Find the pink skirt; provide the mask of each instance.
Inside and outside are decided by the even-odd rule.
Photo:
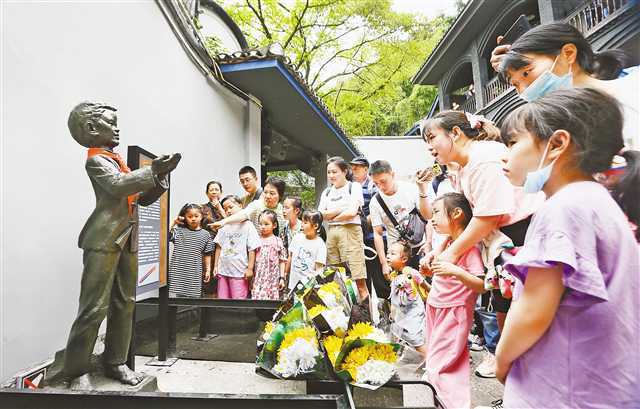
[[[430,383],[435,387],[439,397],[447,408],[469,408],[471,404],[470,378],[471,372],[467,342],[468,336],[473,320],[473,305],[442,308],[434,307],[427,304],[426,309],[426,327],[427,347],[426,372]]]

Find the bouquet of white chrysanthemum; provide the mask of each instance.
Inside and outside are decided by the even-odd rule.
[[[345,283],[344,278],[340,269],[327,268],[320,274],[316,276],[316,285],[305,292],[302,298],[311,318],[318,329],[324,335],[336,335],[343,337],[348,327],[349,319],[349,315],[352,303],[349,288]]]
[[[327,370],[324,359],[324,353],[321,349],[318,341],[319,335],[309,319],[306,310],[301,303],[297,303],[276,322],[267,323],[259,341],[264,341],[263,347],[259,349],[256,364],[277,377],[288,378],[307,376],[323,379],[327,377]]]

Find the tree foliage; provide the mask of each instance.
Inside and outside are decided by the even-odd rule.
[[[287,171],[275,171],[267,173],[270,176],[276,176],[284,180],[286,184],[285,197],[290,196],[299,196],[302,200],[304,209],[313,208],[315,205],[315,183],[314,179],[298,169]]]
[[[348,135],[400,135],[427,112],[436,93],[433,87],[412,86],[410,80],[435,45],[450,22],[448,18],[440,17],[428,22],[424,17],[406,13],[396,13],[391,8],[391,0],[227,0],[222,2],[226,10],[241,28],[251,46],[258,47],[278,43],[296,70],[300,72],[311,89],[319,95],[335,114]]]

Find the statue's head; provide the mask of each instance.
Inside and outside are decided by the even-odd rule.
[[[72,136],[76,142],[85,147],[106,147],[113,148],[119,144],[119,130],[117,124],[116,108],[102,103],[86,102],[82,102],[75,107],[70,113],[68,121],[68,127]]]

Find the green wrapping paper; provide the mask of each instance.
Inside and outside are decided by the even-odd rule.
[[[261,337],[264,339],[264,343],[258,347],[258,352],[256,363],[262,369],[281,379],[328,379],[328,370],[325,359],[325,352],[320,344],[318,344],[316,356],[313,359],[313,364],[304,369],[292,374],[283,374],[278,371],[278,354],[282,344],[288,334],[296,330],[306,328],[311,330],[316,341],[319,339],[319,334],[308,318],[306,310],[302,304],[298,302],[278,321],[274,323],[271,332],[267,334],[263,333]]]

